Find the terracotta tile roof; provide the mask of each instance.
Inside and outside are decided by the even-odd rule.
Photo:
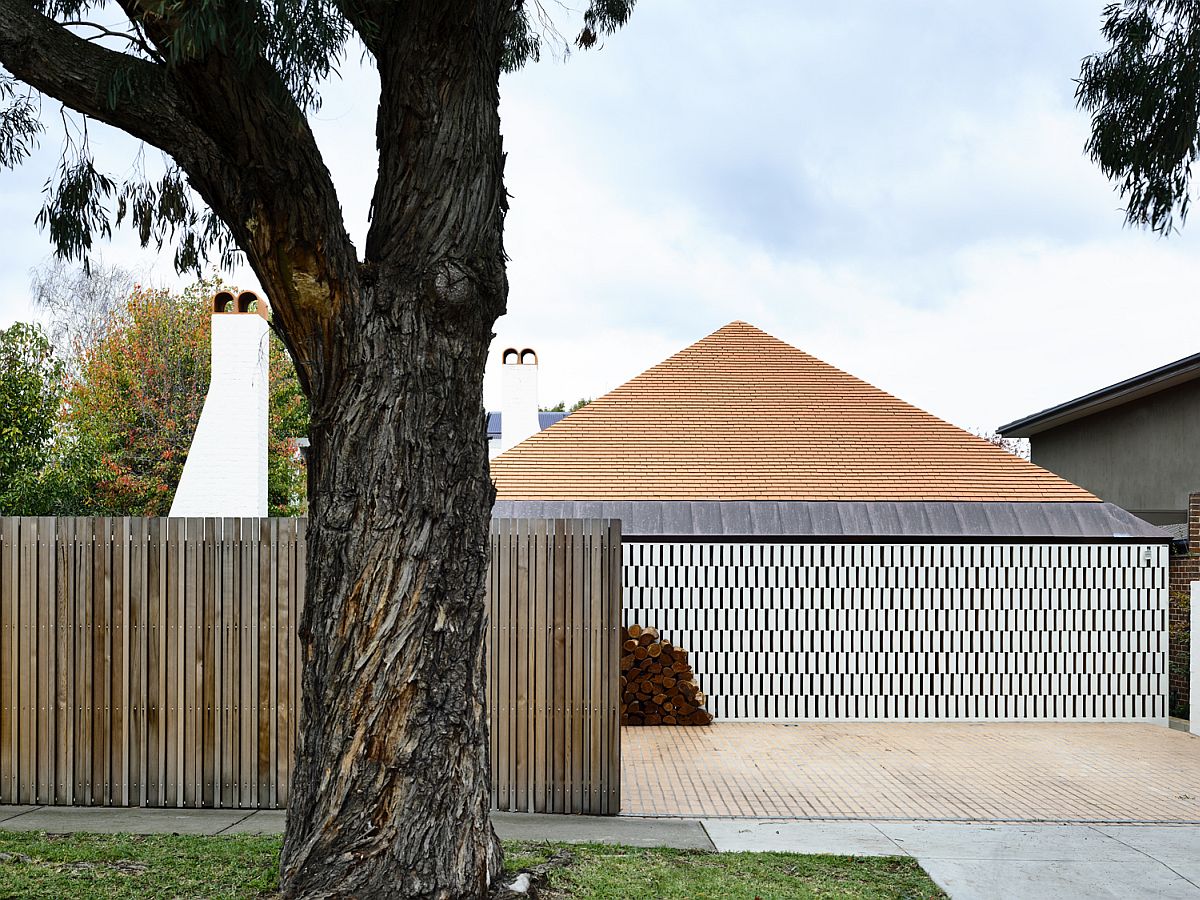
[[[490,461],[499,500],[588,500],[649,499],[1099,501],[1087,491],[884,392],[745,323],[734,321]]]

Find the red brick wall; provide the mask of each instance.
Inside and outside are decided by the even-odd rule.
[[[1189,497],[1188,522],[1188,549],[1186,553],[1173,553],[1170,562],[1169,659],[1169,706],[1171,715],[1188,718],[1190,651],[1189,635],[1190,609],[1190,582],[1200,580],[1200,493],[1191,493]]]

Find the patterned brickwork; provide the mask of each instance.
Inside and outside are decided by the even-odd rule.
[[[1188,547],[1186,552],[1173,552],[1170,561],[1169,666],[1169,703],[1171,715],[1185,718],[1189,717],[1190,625],[1190,583],[1200,579],[1200,493],[1191,493],[1189,497],[1188,522]]]
[[[624,544],[624,621],[655,625],[689,650],[699,683],[710,698],[713,715],[722,720],[991,719],[1165,719],[1166,713],[1167,548],[1163,545],[1073,544],[790,544],[630,542]]]

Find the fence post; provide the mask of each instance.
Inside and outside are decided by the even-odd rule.
[[[1189,635],[1190,655],[1190,694],[1189,701],[1191,734],[1200,735],[1200,581],[1192,581],[1191,585],[1190,608],[1190,631]]]

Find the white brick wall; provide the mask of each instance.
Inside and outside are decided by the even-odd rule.
[[[219,313],[212,315],[212,371],[210,387],[169,516],[267,516],[267,440],[268,428],[269,326],[262,316],[252,313]]]
[[[716,718],[750,720],[897,719],[1097,719],[1166,721],[1167,550],[1164,545],[1068,544],[790,544],[627,541],[624,545],[624,620],[659,627],[670,641],[691,651],[691,662]]]

